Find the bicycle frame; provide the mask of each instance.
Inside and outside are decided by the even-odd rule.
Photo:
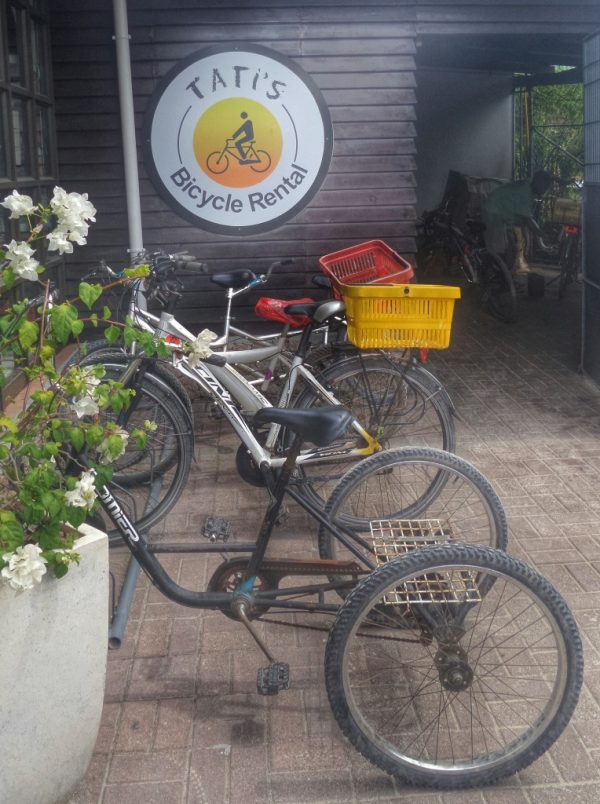
[[[276,602],[277,608],[335,614],[340,605],[323,603],[322,596],[325,591],[347,589],[357,581],[347,581],[348,574],[352,574],[355,579],[370,572],[364,566],[366,560],[364,551],[373,552],[372,548],[357,534],[340,523],[333,524],[321,510],[288,485],[300,446],[297,437],[279,477],[276,482],[268,466],[262,467],[270,493],[271,499],[255,542],[242,542],[230,544],[149,543],[129,519],[108,488],[104,485],[98,496],[101,507],[119,531],[128,548],[145,573],[166,597],[182,605],[204,609],[227,609],[237,596],[252,594],[255,602]],[[261,568],[269,541],[284,497],[287,492],[294,499],[362,562],[363,566],[350,561],[329,560],[323,561],[296,561],[297,574],[340,575],[340,580],[294,587],[253,592],[256,576]],[[240,589],[233,592],[191,591],[176,583],[166,571],[156,556],[158,554],[179,554],[184,553],[204,554],[243,553],[249,554],[249,562]],[[296,599],[298,594],[319,596],[319,602],[303,602]],[[282,570],[289,570],[288,574],[294,574],[294,561],[286,560],[281,563]],[[278,565],[277,559],[269,564]]]
[[[254,287],[267,282],[271,267],[265,276],[251,281],[245,286],[236,290],[227,288],[227,303],[224,322],[223,334],[211,343],[211,349],[220,353],[231,364],[243,366],[250,377],[248,381],[266,391],[272,381],[277,375],[279,364],[283,362],[289,368],[289,361],[284,354],[288,338],[302,335],[303,329],[292,329],[286,324],[281,331],[259,335],[254,335],[231,324],[231,311],[233,299],[240,294],[247,292]],[[143,280],[137,280],[132,288],[127,315],[140,329],[152,333],[160,330],[162,318],[148,312],[146,298],[143,288]],[[231,333],[245,338],[255,343],[256,347],[249,349],[227,351]],[[179,326],[178,332],[170,334],[189,342],[195,338],[191,333],[172,318],[169,322],[169,327]],[[323,336],[323,343],[328,343],[328,326],[314,328],[313,332],[320,332]],[[252,368],[253,364],[269,360],[265,370],[256,370]]]
[[[192,342],[195,336],[178,322],[173,313],[162,311],[160,317],[156,317],[136,303],[143,298],[143,307],[147,306],[138,280],[132,290],[130,306],[131,317],[135,325],[146,331],[158,334],[173,348],[173,366],[177,372],[198,384],[211,398],[227,419],[258,465],[282,466],[284,458],[272,456],[281,429],[280,425],[271,424],[264,449],[258,442],[234,401],[247,416],[251,416],[262,408],[271,406],[270,402],[243,376],[230,363],[245,363],[276,356],[290,368],[278,402],[279,407],[288,407],[299,376],[329,405],[339,404],[337,398],[323,386],[305,366],[302,358],[295,356],[290,362],[282,352],[285,338],[281,337],[276,345],[237,352],[218,352],[219,356],[228,363],[224,366],[201,364],[195,368],[190,367],[185,356],[176,349],[183,342]],[[303,452],[298,459],[298,463],[327,461],[332,458],[347,460],[366,457],[381,449],[377,441],[355,420],[352,427],[365,443],[365,447],[334,448],[322,448]],[[330,305],[338,307],[341,303],[333,300]]]
[[[281,427],[275,423],[270,426],[265,448],[260,444],[241,411],[247,416],[253,416],[259,409],[273,406],[261,393],[230,365],[219,366],[203,363],[190,368],[186,356],[173,350],[172,365],[177,371],[200,386],[219,408],[251,455],[258,467],[281,467],[286,458],[273,456],[270,450],[274,449]],[[365,447],[325,447],[304,450],[298,457],[297,464],[322,462],[332,458],[348,460],[365,457],[382,448],[355,419],[351,425],[366,443]],[[284,395],[291,396],[297,375],[301,374],[328,404],[339,404],[338,400],[320,384],[304,366],[298,365],[290,373],[284,391]],[[132,361],[123,378],[125,384],[141,365],[151,365],[151,359],[139,357]],[[180,325],[175,321],[174,330],[179,330]]]

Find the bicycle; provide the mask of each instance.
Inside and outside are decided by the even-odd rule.
[[[507,323],[517,321],[517,306],[515,285],[509,268],[499,256],[487,250],[483,239],[484,223],[467,219],[465,232],[455,225],[443,206],[424,213],[417,225],[417,263],[421,278],[448,278],[451,282],[478,288],[481,303],[495,317]]]
[[[250,141],[245,147],[243,159],[239,153],[234,139],[228,138],[223,149],[220,151],[211,152],[206,159],[206,166],[209,171],[215,175],[219,175],[227,171],[230,166],[230,159],[232,159],[241,165],[249,165],[250,169],[258,173],[266,172],[271,166],[271,157],[267,151],[255,149],[255,140]]]
[[[289,364],[289,371],[278,405],[301,404],[306,407],[322,403],[334,404],[347,400],[356,412],[355,438],[334,449],[317,451],[301,462],[308,493],[320,501],[328,484],[339,478],[342,461],[358,460],[392,443],[404,434],[414,442],[454,450],[454,428],[451,414],[452,408],[441,386],[434,387],[429,375],[415,363],[396,364],[384,357],[370,354],[341,360],[317,378],[305,365],[314,328],[324,323],[328,316],[337,316],[343,308],[343,302],[332,301],[302,309],[313,314],[313,322],[303,331],[296,355]],[[178,412],[179,425],[174,420],[179,403],[177,393],[166,384],[161,388],[162,376],[155,377],[157,362],[99,350],[82,359],[82,365],[99,362],[106,366],[108,379],[119,379],[127,366],[125,385],[137,392],[134,405],[122,416],[159,421],[163,437],[154,439],[152,447],[156,452],[148,456],[142,473],[138,470],[139,452],[129,449],[120,465],[119,482],[131,495],[136,484],[146,485],[160,478],[163,467],[171,472],[161,498],[155,500],[149,512],[137,520],[142,527],[151,527],[174,505],[189,471],[193,449],[193,422],[185,409]],[[228,354],[219,354],[222,365],[190,369],[185,356],[178,350],[183,340],[189,341],[194,337],[180,326],[170,311],[177,302],[177,294],[163,274],[155,277],[167,306],[152,331],[162,332],[173,349],[172,367],[179,375],[196,384],[233,426],[243,442],[248,439],[248,427],[240,427],[240,421],[269,404],[265,397],[227,362]],[[257,482],[256,461],[262,454],[247,450],[242,442],[235,459],[241,475],[249,482]],[[264,448],[274,456],[286,448],[286,436],[280,437],[280,428],[273,426],[265,437]],[[306,388],[296,399],[292,399],[298,376],[306,382]],[[152,394],[145,400],[144,380],[152,384]],[[133,319],[137,325],[145,321],[145,312]]]
[[[352,414],[338,407],[315,410],[266,408],[255,414],[255,427],[281,423],[294,434],[292,447],[278,473],[266,461],[259,465],[271,497],[255,542],[151,544],[127,517],[106,487],[99,491],[100,504],[153,584],[169,599],[186,606],[220,611],[243,625],[269,663],[257,672],[257,692],[274,696],[290,687],[290,666],[267,645],[258,628],[261,622],[329,631],[325,653],[325,681],[332,711],[344,735],[372,764],[408,782],[443,789],[460,789],[488,784],[524,768],[549,748],[566,726],[576,706],[582,682],[582,647],[576,623],[558,592],[535,570],[494,548],[455,543],[456,534],[446,532],[439,522],[391,520],[382,512],[371,523],[370,553],[377,567],[371,572],[355,560],[311,560],[266,557],[284,497],[288,493],[337,540],[352,544],[357,536],[339,519],[331,519],[296,491],[293,479],[297,458],[306,439],[324,447],[335,442],[352,423]],[[191,591],[174,582],[159,557],[171,554],[230,554],[212,574],[205,591]],[[355,468],[355,477],[373,475],[372,464],[384,456],[372,456]],[[297,618],[310,613],[310,625]]]

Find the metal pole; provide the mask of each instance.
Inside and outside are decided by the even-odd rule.
[[[127,13],[127,0],[113,0],[116,51],[124,163],[126,196],[129,236],[129,251],[132,263],[143,251],[143,241],[139,183],[131,70]]]

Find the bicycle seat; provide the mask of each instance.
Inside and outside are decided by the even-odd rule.
[[[285,310],[288,315],[297,316],[304,316],[312,319],[315,312],[322,302],[316,302],[301,302],[286,304]]]
[[[331,283],[330,278],[322,274],[312,275],[312,282],[315,286],[326,289],[331,289]]]
[[[210,280],[221,287],[228,288],[239,288],[243,287],[253,280],[257,278],[255,273],[249,270],[241,269],[236,271],[217,273],[210,276]]]
[[[286,307],[286,313],[293,315],[303,315],[308,317],[320,324],[325,322],[329,317],[338,316],[345,310],[345,306],[343,302],[336,300],[327,300],[308,304],[291,304]]]
[[[353,414],[342,406],[326,406],[318,408],[294,409],[268,407],[259,410],[254,417],[254,424],[259,426],[271,423],[280,424],[301,437],[303,441],[309,441],[318,446],[326,446],[344,434],[354,419]]]

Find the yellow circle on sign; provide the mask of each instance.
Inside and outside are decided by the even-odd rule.
[[[214,104],[199,119],[194,129],[193,146],[196,159],[202,171],[214,181],[225,186],[235,188],[247,187],[260,183],[274,171],[280,159],[283,146],[283,138],[279,123],[270,111],[258,102],[244,98],[229,98]]]

